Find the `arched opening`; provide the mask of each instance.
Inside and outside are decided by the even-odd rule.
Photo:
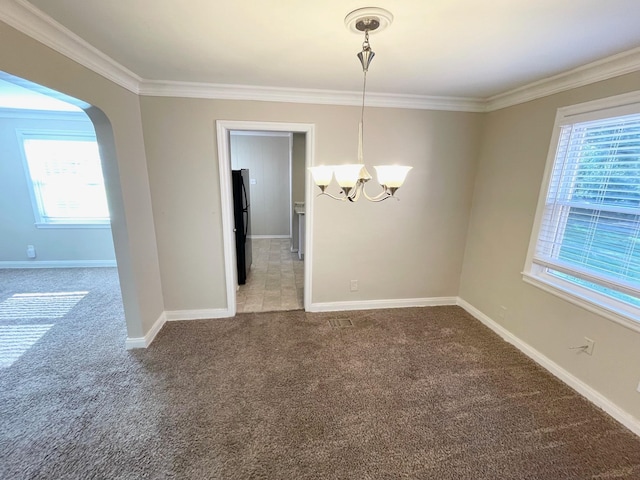
[[[113,134],[109,120],[102,111],[83,101],[0,71],[0,148],[4,153],[0,162],[1,180],[6,186],[0,188],[0,243],[0,285],[0,366],[7,367],[36,345],[49,338],[61,344],[90,344],[98,328],[122,348],[126,334],[126,297],[122,282],[129,264],[118,252],[125,225]]]

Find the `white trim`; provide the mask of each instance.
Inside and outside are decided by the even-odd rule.
[[[220,188],[222,222],[223,230],[223,238],[226,292],[226,302],[230,317],[236,315],[236,289],[238,285],[237,276],[235,238],[234,230],[233,199],[231,179],[230,138],[230,128],[226,128],[222,121],[216,121],[217,140],[218,150],[218,164]]]
[[[222,308],[220,309],[206,309],[186,310],[166,311],[165,313],[167,321],[199,320],[227,318],[235,316],[235,307],[232,315],[231,310]]]
[[[61,220],[47,222],[43,215],[46,209],[43,197],[37,194],[25,145],[27,140],[44,140],[48,141],[71,140],[75,142],[89,142],[95,144],[97,158],[95,158],[100,168],[105,196],[105,202],[108,202],[106,195],[106,187],[102,170],[102,158],[100,157],[99,146],[93,125],[87,117],[91,130],[60,130],[44,128],[15,128],[23,168],[33,210],[36,228],[111,228],[111,220],[107,218],[93,218],[82,222],[77,219],[68,218]]]
[[[594,277],[580,272],[578,268],[572,272],[570,264],[565,270],[556,260],[554,264],[537,259],[537,247],[546,210],[551,180],[556,164],[561,134],[563,126],[581,122],[625,115],[638,112],[640,108],[640,91],[627,93],[558,108],[556,114],[535,213],[522,275],[525,282],[543,290],[586,310],[596,314],[634,331],[640,331],[638,308],[612,297],[561,279],[553,277],[545,273],[547,267],[594,282]],[[601,276],[598,283],[623,293],[634,295],[634,292],[621,287],[619,281],[607,284],[606,279]]]
[[[457,305],[457,297],[432,297],[430,298],[396,299],[375,300],[353,301],[312,303],[308,311],[313,312],[347,311],[358,310],[384,309],[389,308],[426,307],[432,306]]]
[[[285,132],[288,136],[289,141],[288,148],[288,154],[289,158],[288,165],[289,169],[288,174],[289,199],[288,206],[289,230],[289,238],[292,244],[293,238],[293,217],[294,213],[293,202],[293,133],[289,132]]]
[[[253,239],[289,239],[292,237],[289,235],[251,235],[247,237]]]
[[[313,228],[314,222],[313,222],[316,196],[315,191],[315,184],[310,173],[310,167],[315,165],[315,133],[314,126],[310,124],[310,129],[306,132],[305,139],[305,207],[306,213],[304,216],[305,225],[304,260],[304,286],[303,290],[305,311],[310,311],[312,303],[312,264],[314,235]],[[299,249],[297,254],[300,258],[301,239],[299,237],[298,242]]]
[[[0,269],[15,269],[50,268],[82,268],[105,267],[116,267],[117,265],[115,260],[56,260],[50,261],[35,260],[31,261],[0,261]]]
[[[142,337],[134,337],[132,338],[128,337],[125,342],[125,346],[127,350],[135,349],[140,348],[145,348],[149,347],[161,329],[167,321],[166,312],[163,312],[156,321],[148,332]]]
[[[248,100],[272,102],[315,104],[359,106],[362,101],[362,92],[312,89],[270,87],[257,86],[153,80],[143,80],[140,86],[140,95],[162,97],[198,98],[226,100]],[[372,92],[367,92],[366,106],[374,107],[438,110],[450,111],[485,112],[485,103],[483,99],[458,97],[442,97],[418,95],[396,94],[387,94]]]
[[[231,182],[230,131],[264,131],[305,133],[306,137],[305,174],[305,199],[307,207],[306,224],[306,244],[304,292],[305,298],[305,309],[308,309],[311,303],[312,279],[311,273],[312,267],[312,232],[313,202],[312,187],[308,167],[313,166],[313,156],[315,144],[314,124],[242,121],[217,120],[216,125],[218,152],[218,159],[223,229],[227,310],[230,316],[236,315],[236,289],[237,283],[236,256],[233,215],[232,189]]]
[[[595,405],[602,409],[620,423],[640,437],[640,420],[627,412],[590,386],[513,334],[476,308],[461,298],[458,298],[458,305],[508,342],[513,345],[526,355]]]
[[[139,85],[142,80],[139,76],[129,70],[41,11],[25,0],[15,0],[10,2],[4,1],[0,10],[0,20],[34,39],[132,92],[137,94],[139,90]]]
[[[591,114],[594,119],[599,119],[603,117],[597,113],[603,109],[611,110],[620,108],[620,111],[613,111],[611,114],[612,117],[625,115],[631,113],[637,113],[637,105],[633,105],[640,103],[640,90],[631,92],[607,97],[558,108],[558,113],[557,120],[560,125],[576,123],[583,121],[591,120],[593,118],[584,119],[575,117],[586,114]],[[625,111],[632,108],[632,111]]]
[[[484,100],[485,111],[493,111],[572,89],[640,70],[640,47],[592,62],[550,77],[545,78],[487,98]]]
[[[288,132],[282,132],[248,131],[244,130],[242,131],[231,131],[230,134],[232,136],[249,136],[262,137],[260,136],[267,137],[290,137],[292,133]]]

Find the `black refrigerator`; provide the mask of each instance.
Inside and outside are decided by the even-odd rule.
[[[237,262],[237,275],[239,284],[245,284],[252,262],[252,246],[250,237],[251,233],[250,218],[250,190],[249,169],[242,169],[240,170],[232,170],[232,178],[234,209],[235,231]]]

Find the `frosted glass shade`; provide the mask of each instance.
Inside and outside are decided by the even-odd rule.
[[[389,188],[399,188],[404,182],[408,173],[413,167],[407,166],[386,165],[384,166],[374,166],[377,173],[378,183]]]
[[[315,183],[319,186],[328,186],[330,183],[333,176],[333,166],[316,166],[308,168],[311,172]]]
[[[360,177],[360,173],[364,165],[362,164],[348,164],[346,165],[338,165],[333,167],[336,180],[342,188],[351,188],[355,186]]]

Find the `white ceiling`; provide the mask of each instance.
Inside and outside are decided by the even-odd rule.
[[[640,0],[377,0],[373,5],[357,0],[186,0],[30,0],[31,4],[143,79],[292,88],[355,91],[361,89],[361,69],[355,54],[361,49],[362,37],[347,30],[342,19],[351,11],[364,6],[377,6],[391,11],[395,18],[391,26],[370,38],[376,55],[368,76],[369,92],[475,98],[486,98],[621,52],[640,47]]]

